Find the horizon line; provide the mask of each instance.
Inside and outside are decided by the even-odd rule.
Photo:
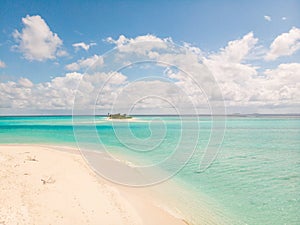
[[[130,114],[130,116],[242,116],[240,117],[245,116],[300,116],[300,113],[230,113],[228,114],[179,114],[181,115],[175,114]],[[0,115],[0,117],[12,117],[10,116],[17,117],[34,117],[34,116],[38,117],[49,116],[47,117],[56,116],[103,116],[107,116],[107,114],[97,114],[93,115],[85,114],[78,115],[66,114],[2,114],[4,115]]]

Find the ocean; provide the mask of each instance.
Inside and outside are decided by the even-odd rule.
[[[213,129],[224,129],[224,137],[218,137],[220,147],[217,156],[205,171],[199,171],[200,164],[208,144],[212,137],[212,122],[210,116],[188,116],[184,117],[168,116],[135,116],[134,122],[114,122],[108,121],[102,116],[91,117],[87,116],[81,116],[72,121],[72,116],[1,116],[0,121],[0,143],[5,144],[35,144],[78,147],[102,152],[103,148],[108,152],[133,167],[155,166],[173,176],[168,178],[181,186],[180,192],[170,193],[170,199],[176,195],[175,199],[176,209],[187,215],[187,219],[197,224],[199,217],[203,217],[203,206],[210,208],[227,224],[296,224],[300,224],[300,117],[294,116],[227,116],[226,121],[226,127],[218,127]],[[166,160],[173,155],[177,156],[170,161]],[[95,135],[91,135],[91,129]],[[178,150],[180,154],[176,155]]]

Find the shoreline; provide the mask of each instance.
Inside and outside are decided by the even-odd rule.
[[[102,121],[109,122],[127,122],[132,123],[137,122],[135,123],[140,122],[150,122],[148,121],[139,119],[141,118],[132,117],[133,118],[123,119],[118,119],[110,118],[106,118]]]
[[[121,186],[108,181],[96,174],[87,164],[77,149],[66,145],[62,146],[38,144],[0,144],[0,171],[2,179],[0,186],[2,191],[0,199],[3,204],[0,207],[0,221],[4,221],[7,224],[47,224],[51,223],[58,224],[99,224],[99,222],[106,224],[167,224],[182,225],[190,224],[183,218],[178,218],[171,213],[159,206],[155,204],[155,198],[149,189],[145,188],[141,189]]]

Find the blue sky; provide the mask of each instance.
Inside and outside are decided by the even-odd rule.
[[[149,34],[162,39],[170,37],[177,44],[189,43],[193,46],[199,48],[206,57],[219,53],[232,41],[241,39],[252,31],[254,38],[258,38],[256,45],[263,51],[267,51],[272,43],[279,35],[289,32],[293,27],[300,28],[300,2],[296,0],[292,1],[235,1],[231,0],[223,1],[186,1],[63,1],[9,1],[1,0],[0,5],[0,61],[2,65],[0,69],[0,82],[17,81],[21,78],[27,78],[33,83],[51,82],[52,78],[65,76],[69,71],[66,66],[81,59],[86,59],[94,55],[100,55],[113,48],[116,44],[105,41],[109,36],[115,41],[122,35],[131,39]],[[57,56],[40,60],[26,58],[19,46],[18,38],[14,37],[16,30],[21,33],[24,26],[22,19],[28,16],[38,16],[47,24],[53,34],[57,34],[62,43],[59,48],[65,52],[64,56]],[[281,64],[298,63],[300,55],[298,50],[287,56],[279,57],[274,60],[264,60],[258,57],[250,62],[243,62],[257,67],[258,73],[263,73],[268,69],[275,69]],[[82,48],[74,48],[73,44],[82,42],[88,44],[93,43],[87,51]],[[294,45],[298,43],[296,37]]]

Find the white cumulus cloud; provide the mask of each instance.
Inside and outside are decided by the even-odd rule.
[[[97,67],[102,66],[104,62],[103,61],[103,57],[98,55],[94,55],[94,56],[85,59],[81,59],[76,62],[66,65],[65,69],[72,71],[76,71],[90,67],[94,67],[93,68]]]
[[[29,79],[25,78],[20,78],[18,82],[22,87],[29,88],[33,87],[33,84]]]
[[[28,15],[24,18],[22,18],[22,22],[24,26],[20,32],[16,29],[13,33],[13,36],[18,45],[14,47],[24,54],[24,56],[27,60],[31,60],[44,61],[48,59],[54,59],[58,56],[66,55],[66,52],[61,49],[63,42],[58,36],[57,34],[52,32],[46,22],[39,15],[31,16]]]
[[[225,48],[221,49],[219,53],[209,55],[208,57],[203,60],[204,63],[212,73],[218,82],[223,94],[224,98],[228,105],[242,104],[250,99],[253,93],[251,88],[249,88],[253,82],[253,77],[257,76],[257,68],[250,64],[244,63],[254,49],[258,41],[254,36],[252,32],[250,32],[239,39],[229,42]]]
[[[242,37],[241,39],[233,40],[235,41],[230,41],[225,48],[221,49],[221,52],[217,54],[213,55],[212,55],[208,58],[211,58],[215,60],[219,60],[223,61],[239,63],[246,59],[247,56],[249,56],[251,49],[252,51],[254,47],[257,43],[259,39],[255,38],[253,32],[250,32]]]
[[[277,36],[270,46],[270,51],[266,54],[265,59],[269,61],[274,60],[282,56],[289,56],[296,52],[296,51],[300,49],[300,29],[295,27],[293,27],[293,28],[288,31],[290,32],[279,34],[281,35]]]
[[[77,51],[81,48],[85,50],[86,51],[88,51],[90,47],[96,45],[96,43],[93,43],[87,44],[83,42],[78,42],[80,43],[75,43],[72,45],[75,49]]]
[[[162,49],[167,48],[167,44],[168,42],[172,42],[172,39],[170,38],[161,39],[153,35],[147,34],[149,35],[136,36],[138,37],[132,38],[128,38],[123,35],[120,35],[118,39],[115,40],[111,37],[109,37],[105,40],[109,43],[115,44],[119,51],[122,52],[133,52],[133,51],[139,54],[146,54],[146,52],[148,52],[153,49]]]
[[[272,20],[270,16],[266,15],[265,14],[264,19],[270,22]]]

